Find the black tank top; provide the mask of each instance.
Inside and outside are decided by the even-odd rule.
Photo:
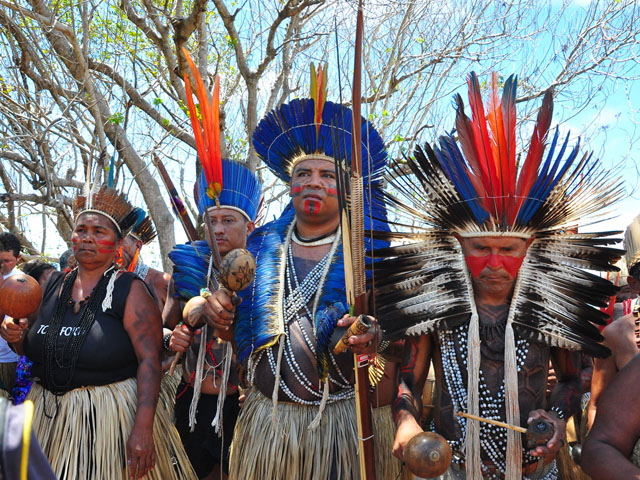
[[[136,275],[126,272],[120,274],[115,282],[112,303],[112,307],[104,313],[99,305],[95,320],[81,347],[74,374],[68,390],[84,386],[99,386],[121,381],[136,376],[138,364],[131,340],[123,325],[123,319],[127,298]],[[24,348],[26,356],[33,361],[32,375],[43,387],[51,389],[50,380],[44,378],[44,337],[55,311],[60,291],[65,275],[61,272],[55,272],[48,282],[43,296],[43,300],[39,314],[34,324],[29,330],[24,341]],[[86,305],[75,315],[72,306],[67,307],[62,323],[62,327],[56,347],[61,349],[71,336],[79,334],[77,326]],[[57,385],[65,381],[67,372],[61,372],[55,378]]]

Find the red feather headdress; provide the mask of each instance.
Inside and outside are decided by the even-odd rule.
[[[199,72],[187,50],[182,48],[196,84],[195,92],[199,102],[200,117],[193,101],[191,83],[187,72],[184,76],[186,93],[191,121],[199,157],[203,167],[208,185],[207,191],[208,197],[217,199],[222,189],[222,172],[220,144],[219,103],[219,79],[216,75],[211,101],[210,102],[202,79]]]

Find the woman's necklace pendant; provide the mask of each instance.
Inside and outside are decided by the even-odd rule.
[[[74,302],[73,306],[73,310],[74,314],[78,314],[80,310],[82,302]]]

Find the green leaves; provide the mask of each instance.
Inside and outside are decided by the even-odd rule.
[[[109,117],[109,122],[112,124],[117,125],[121,125],[124,121],[124,115],[122,112],[118,112],[113,114]]]

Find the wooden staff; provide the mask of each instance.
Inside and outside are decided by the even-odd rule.
[[[190,242],[195,242],[198,238],[198,234],[190,218],[187,213],[183,203],[162,161],[154,152],[152,155],[153,161],[156,166],[166,188],[169,194],[170,199],[174,211],[181,223]]]

